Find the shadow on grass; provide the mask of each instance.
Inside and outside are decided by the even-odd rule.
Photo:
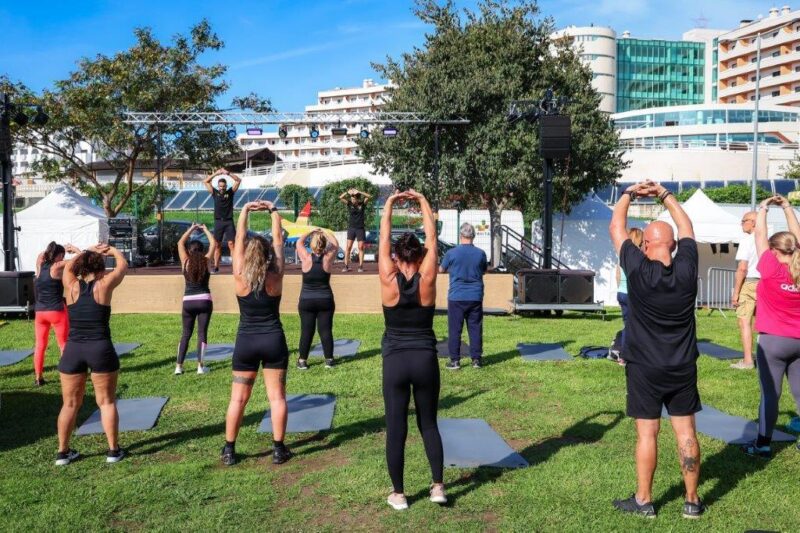
[[[483,367],[491,366],[504,363],[505,362],[517,358],[521,358],[520,353],[516,350],[512,350],[503,352],[483,357]]]
[[[614,411],[601,411],[585,418],[563,431],[560,436],[549,438],[529,446],[519,452],[529,463],[531,468],[546,462],[561,450],[567,447],[579,445],[592,444],[600,441],[607,432],[616,426],[623,420],[624,416],[622,412]],[[487,467],[481,467],[463,476],[455,482],[448,485],[448,506],[453,506],[457,499],[479,488],[486,483],[492,483],[496,481],[506,473],[507,469]],[[424,490],[409,497],[409,502],[428,497],[428,491]],[[598,420],[605,417],[611,417],[606,423]]]

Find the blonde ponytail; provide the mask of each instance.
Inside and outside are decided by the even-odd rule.
[[[323,255],[327,248],[328,243],[327,238],[322,231],[315,231],[311,238],[310,245],[312,252],[317,255]]]
[[[800,287],[800,248],[795,247],[790,264],[790,273],[792,278],[795,285],[796,286]]]
[[[770,237],[769,242],[770,249],[776,250],[785,255],[791,255],[791,259],[789,265],[790,274],[795,285],[800,286],[800,248],[798,245],[798,240],[793,233],[786,231],[776,233]]]

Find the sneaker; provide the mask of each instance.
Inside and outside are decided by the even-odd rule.
[[[609,350],[609,352],[606,358],[612,361],[617,362],[620,358],[620,352],[616,350]]]
[[[125,450],[121,448],[117,448],[116,450],[109,450],[106,455],[106,463],[116,463],[122,460],[128,454]]]
[[[326,357],[325,362],[325,367],[326,369],[330,369],[334,368],[335,364],[335,360],[333,358],[327,359]]]
[[[477,369],[478,369],[482,368],[483,364],[482,363],[482,358],[472,359],[472,368]]]
[[[34,385],[34,386],[38,387],[42,387],[43,386],[47,383],[43,377],[38,377],[40,378],[35,378]]]
[[[294,455],[289,449],[284,446],[283,448],[274,448],[273,452],[272,463],[277,465],[278,464],[282,464],[286,462],[294,456]]]
[[[182,366],[178,365],[176,365],[174,373],[174,375],[181,375],[183,374],[183,370]]]
[[[752,363],[747,363],[743,360],[736,363],[730,364],[730,368],[734,369],[743,370],[751,370],[755,368],[755,365]]]
[[[57,466],[64,466],[68,465],[80,457],[80,453],[72,449],[70,449],[65,452],[58,452],[56,457],[55,464]]]
[[[446,364],[445,368],[449,370],[460,370],[460,361],[451,360]]]
[[[771,446],[757,446],[755,440],[750,443],[742,446],[739,448],[746,454],[755,457],[760,457],[766,459],[771,459]]]
[[[350,267],[346,265],[342,268],[342,271],[343,273],[348,272],[350,271]]]
[[[298,359],[296,367],[299,370],[307,370],[309,367],[307,361],[302,359]]]
[[[691,519],[695,519],[699,518],[703,515],[706,510],[706,507],[701,500],[698,499],[698,503],[694,503],[687,501],[684,503],[682,515],[685,518]]]
[[[234,447],[224,446],[221,452],[221,461],[223,465],[228,466],[232,466],[236,464],[237,460]]]
[[[215,273],[219,273],[219,267],[214,267],[212,271],[212,273],[217,274]]]
[[[624,513],[634,514],[640,516],[648,518],[655,518],[656,514],[655,510],[651,502],[640,504],[638,503],[634,494],[630,498],[622,500],[614,500],[613,504],[616,509]]]
[[[800,417],[795,417],[790,420],[790,421],[788,425],[786,426],[788,430],[795,432],[800,433]]]
[[[210,368],[206,366],[198,366],[197,369],[197,374],[202,375],[202,374],[206,374],[210,372]]]
[[[364,271],[363,267],[358,267],[357,272],[359,273],[363,273]]]
[[[393,509],[398,510],[404,510],[408,509],[408,504],[405,495],[393,492],[387,497],[387,502]]]
[[[444,486],[443,484],[435,484],[431,486],[429,500],[434,503],[441,504],[446,504],[448,500],[447,499]]]

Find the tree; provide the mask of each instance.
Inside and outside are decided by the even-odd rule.
[[[363,152],[379,171],[389,174],[398,187],[414,186],[433,200],[455,195],[467,206],[488,208],[492,225],[494,265],[499,262],[501,212],[513,206],[528,213],[538,213],[542,203],[542,161],[538,153],[538,128],[522,121],[510,125],[506,118],[511,100],[541,98],[550,86],[557,95],[570,98],[565,110],[572,118],[572,152],[568,161],[557,163],[554,199],[572,205],[593,188],[613,183],[625,166],[618,145],[618,136],[607,116],[598,110],[600,96],[591,86],[592,74],[566,41],[551,41],[552,20],[540,18],[536,1],[480,0],[476,10],[458,11],[451,0],[441,6],[433,0],[418,0],[415,13],[422,21],[433,26],[422,47],[372,67],[395,84],[386,111],[421,111],[437,120],[462,117],[470,121],[469,126],[441,128],[441,170],[438,179],[433,173],[433,127],[398,125],[399,135],[393,139],[375,135],[361,142]]]
[[[703,189],[704,193],[714,202],[722,203],[745,204],[750,204],[751,200],[751,184],[733,184],[724,187],[720,187]],[[697,190],[697,188],[691,188],[682,191],[676,195],[676,199],[681,202],[688,200]],[[756,192],[758,202],[770,197],[772,193],[759,185]]]
[[[287,208],[293,210],[295,205],[295,195],[297,198],[298,209],[302,209],[309,200],[313,205],[315,202],[313,196],[307,187],[295,184],[288,184],[280,188],[280,196]]]
[[[375,214],[376,201],[379,192],[378,187],[366,178],[353,178],[327,184],[322,190],[319,205],[319,213],[323,226],[336,231],[347,229],[349,215],[346,205],[339,199],[340,195],[352,187],[374,196],[369,202],[365,214],[365,221],[369,224]]]
[[[154,183],[135,185],[135,190],[130,196],[130,201],[127,202],[121,211],[135,217],[140,225],[145,222],[153,215],[156,208],[159,196],[159,187]],[[109,194],[112,184],[101,184],[100,187],[86,187],[81,191],[95,201],[99,203],[103,201],[104,195]],[[127,194],[127,184],[122,184],[111,199],[112,203],[117,204],[120,196]],[[160,196],[166,200],[175,192],[163,187],[160,190]]]
[[[222,78],[227,68],[219,63],[207,66],[200,63],[202,54],[222,48],[223,43],[205,20],[192,27],[188,35],[176,35],[169,44],[159,42],[148,27],[134,30],[136,43],[130,48],[110,56],[101,54],[80,60],[77,70],[38,96],[20,84],[0,79],[0,85],[13,90],[16,97],[42,106],[51,119],[44,126],[31,123],[14,131],[16,140],[40,150],[44,156],[34,169],[50,180],[68,179],[81,190],[93,190],[108,216],[118,214],[134,194],[154,178],[141,183],[133,182],[138,164],[147,163],[150,167],[156,158],[156,141],[159,133],[163,134],[163,168],[168,169],[182,163],[206,166],[217,166],[240,149],[223,131],[210,131],[199,126],[161,126],[160,130],[154,125],[135,128],[123,123],[123,111],[216,111],[215,101],[229,88]],[[82,142],[91,144],[99,158],[111,165],[116,177],[108,184],[100,184],[91,166],[78,157]],[[269,108],[269,101],[252,94],[234,101],[241,107]]]

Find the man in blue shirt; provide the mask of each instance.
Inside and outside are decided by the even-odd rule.
[[[460,370],[461,346],[461,335],[464,323],[466,320],[470,346],[470,353],[473,368],[481,368],[482,346],[483,300],[484,291],[483,276],[487,269],[487,258],[484,251],[474,246],[475,228],[469,223],[463,223],[460,228],[460,245],[447,252],[441,261],[440,272],[449,272],[448,313],[448,346],[450,361],[445,367],[450,370]]]

